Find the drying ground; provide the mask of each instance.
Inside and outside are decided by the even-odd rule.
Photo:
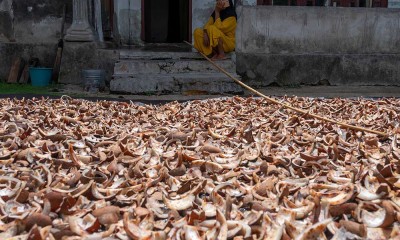
[[[339,239],[382,239],[399,236],[400,183],[399,119],[400,99],[341,99],[281,98],[277,99],[304,110],[350,124],[385,132],[389,136],[380,136],[344,128],[337,125],[313,119],[307,114],[300,114],[269,103],[263,99],[238,97],[180,103],[174,102],[162,105],[150,105],[105,101],[92,102],[65,97],[55,99],[38,98],[28,99],[0,99],[0,239],[18,236],[22,239],[205,239],[303,239],[318,238]]]

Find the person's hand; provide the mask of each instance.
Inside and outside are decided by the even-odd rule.
[[[208,34],[206,30],[204,30],[203,41],[204,41],[204,45],[207,47],[211,46],[210,45],[210,42]]]
[[[224,9],[224,5],[225,5],[223,1],[222,0],[218,0],[215,7],[215,11],[218,12],[222,11]]]

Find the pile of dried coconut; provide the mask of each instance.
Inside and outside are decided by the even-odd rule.
[[[144,106],[115,102],[89,102],[62,97],[62,99],[0,100],[0,239],[251,239],[383,239],[400,235],[400,180],[399,120],[400,100],[386,99],[377,101],[359,100],[290,98],[284,99],[296,107],[340,121],[390,133],[390,138],[380,138],[372,134],[343,129],[270,104],[262,99],[231,98],[222,100],[196,101],[183,104],[173,103],[160,106]]]

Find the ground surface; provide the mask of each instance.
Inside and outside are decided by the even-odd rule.
[[[258,239],[309,239],[313,237],[326,237],[330,239],[382,239],[399,235],[399,197],[400,151],[398,147],[400,101],[395,99],[380,100],[285,98],[278,99],[304,110],[340,121],[388,133],[383,136],[341,128],[337,125],[312,119],[308,114],[301,114],[278,107],[262,99],[242,98],[230,98],[180,103],[175,102],[158,106],[108,101],[90,102],[64,97],[59,99],[0,100],[0,221],[0,239],[17,236],[21,239],[63,239],[225,239],[244,239],[252,237]]]
[[[280,97],[285,96],[314,97],[323,97],[328,98],[341,97],[345,98],[358,97],[374,98],[385,97],[400,97],[400,87],[390,86],[300,86],[302,87],[289,88],[279,87],[257,88],[260,92],[268,96],[276,96]],[[186,101],[196,99],[205,99],[222,97],[227,96],[233,96],[228,94],[220,95],[126,95],[103,93],[99,93],[95,95],[91,95],[83,92],[81,86],[71,85],[64,85],[59,88],[61,93],[71,93],[78,95],[92,97],[98,96],[104,98],[123,99],[137,101],[143,100],[152,101],[160,100],[161,101]],[[243,96],[252,96],[253,94],[246,90]]]
[[[37,97],[46,96],[52,98],[57,98],[64,95],[91,100],[106,100],[139,102],[156,104],[177,101],[182,102],[192,100],[197,100],[233,96],[228,94],[220,95],[207,95],[203,94],[181,95],[127,95],[115,94],[107,92],[100,92],[96,94],[91,94],[84,91],[82,86],[76,85],[57,85],[44,88],[36,88],[26,85],[12,85],[0,83],[0,98],[8,98]],[[302,86],[293,88],[273,87],[256,89],[268,96],[280,96],[320,97],[329,98],[339,97],[346,98],[363,97],[368,98],[391,97],[400,98],[400,87],[390,86]],[[243,97],[254,95],[246,90]]]

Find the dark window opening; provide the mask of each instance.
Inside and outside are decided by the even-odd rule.
[[[144,41],[150,43],[180,43],[185,40],[189,41],[189,13],[190,7],[189,0],[144,0],[144,26],[145,32],[144,37]]]

